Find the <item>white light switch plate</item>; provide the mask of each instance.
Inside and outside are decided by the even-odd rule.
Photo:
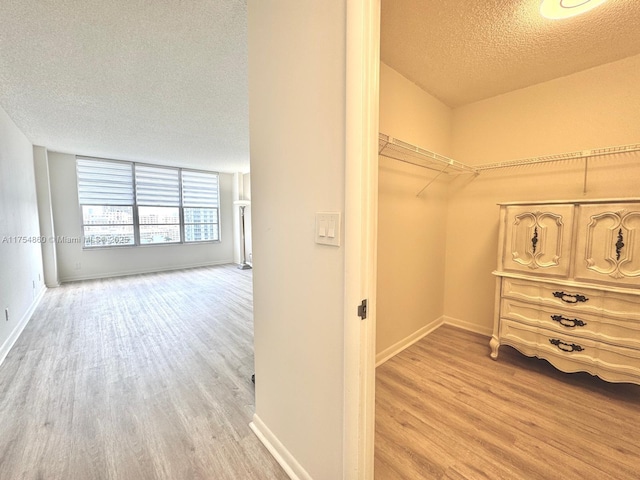
[[[340,246],[341,230],[341,214],[338,212],[318,212],[316,215],[315,242],[318,244],[334,246]]]

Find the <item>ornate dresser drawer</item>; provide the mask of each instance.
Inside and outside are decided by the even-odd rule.
[[[634,292],[622,293],[614,291],[599,290],[590,286],[563,285],[558,283],[538,282],[534,280],[525,280],[517,278],[510,278],[506,276],[502,278],[501,297],[564,309],[567,312],[581,312],[635,320],[640,322],[640,289],[635,289]]]
[[[510,345],[527,355],[543,358],[562,371],[569,372],[585,371],[611,382],[629,382],[638,383],[640,368],[640,349],[621,347],[604,343],[563,334],[542,328],[538,328],[505,319],[501,322],[500,333],[502,343]]]
[[[497,360],[500,344],[509,344],[526,355],[544,358],[560,370],[567,372],[586,371],[607,381],[640,383],[640,198],[621,201],[562,202],[501,205],[498,262],[496,290],[496,308],[490,356]]]
[[[542,328],[562,334],[626,347],[640,349],[640,322],[622,318],[612,318],[586,313],[578,313],[556,308],[525,303],[503,298],[501,306],[502,318],[534,327]]]

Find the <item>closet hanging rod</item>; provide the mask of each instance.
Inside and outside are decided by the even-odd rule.
[[[619,146],[599,148],[595,149],[558,154],[514,160],[493,163],[481,164],[474,166],[479,171],[517,166],[530,165],[576,159],[585,159],[593,157],[600,156],[634,152],[640,151],[640,144],[634,144]]]
[[[433,170],[448,174],[453,173],[469,173],[478,174],[477,170],[462,163],[431,151],[418,147],[385,134],[379,132],[379,155]]]

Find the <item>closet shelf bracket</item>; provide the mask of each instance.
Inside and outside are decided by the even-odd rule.
[[[416,197],[418,197],[442,174],[448,169],[449,165],[447,165],[433,177],[416,195]]]

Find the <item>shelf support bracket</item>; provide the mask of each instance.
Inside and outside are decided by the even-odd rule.
[[[422,193],[425,190],[442,174],[449,168],[449,165],[446,165],[443,169],[438,172],[420,191],[416,194],[416,197],[419,197]]]
[[[584,173],[583,188],[583,195],[586,195],[587,191],[588,170],[588,166],[589,158],[585,157]]]

